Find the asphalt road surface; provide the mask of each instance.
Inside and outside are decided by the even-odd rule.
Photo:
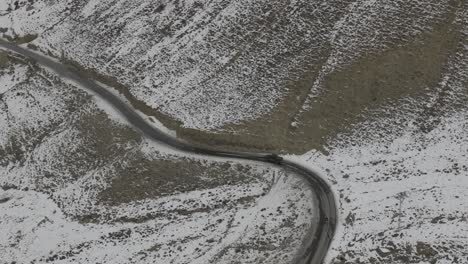
[[[281,157],[274,154],[253,153],[215,150],[201,146],[194,145],[171,136],[159,130],[151,125],[138,114],[132,107],[106,88],[85,76],[72,66],[66,65],[47,57],[17,45],[0,39],[0,48],[19,54],[34,61],[40,65],[50,69],[60,76],[74,81],[111,104],[114,108],[118,110],[127,121],[147,137],[170,146],[181,151],[192,153],[219,157],[251,160],[273,164],[287,169],[300,175],[309,182],[317,197],[318,203],[319,218],[315,232],[308,240],[303,243],[304,247],[301,251],[302,253],[295,259],[294,263],[301,264],[318,264],[322,263],[326,255],[335,232],[337,217],[337,211],[334,196],[329,185],[315,172],[299,164]]]

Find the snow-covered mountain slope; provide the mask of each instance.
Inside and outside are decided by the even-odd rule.
[[[2,35],[19,42],[32,41],[30,46],[90,69],[89,73],[117,87],[139,108],[153,114],[182,137],[213,145],[306,153],[294,158],[323,170],[337,194],[340,215],[338,231],[326,263],[468,263],[467,248],[468,135],[467,130],[468,78],[468,2],[460,0],[437,1],[433,0],[241,1],[18,1],[0,2],[0,28]],[[145,184],[146,171],[136,171],[134,167],[152,168],[148,163],[128,162],[128,168],[137,174],[136,182],[124,179],[108,181],[119,168],[102,173],[101,182],[89,181],[96,173],[77,183],[87,198],[74,199],[69,189],[53,189],[49,196],[32,187],[56,182],[31,173],[44,167],[50,172],[62,167],[56,178],[63,184],[74,179],[65,162],[54,154],[24,154],[35,148],[23,142],[42,142],[35,129],[62,124],[69,107],[58,108],[55,123],[34,115],[41,109],[20,94],[7,96],[15,107],[10,110],[22,118],[21,136],[13,139],[2,133],[2,140],[9,140],[1,151],[8,151],[8,162],[26,157],[42,164],[33,168],[20,163],[15,170],[4,170],[4,179],[19,186],[29,186],[31,191],[9,189],[4,203],[6,228],[16,228],[18,208],[34,208],[32,223],[41,223],[37,208],[48,206],[48,212],[58,211],[55,223],[67,223],[69,230],[63,244],[76,250],[80,262],[87,256],[111,263],[110,253],[119,257],[140,256],[135,241],[166,241],[162,248],[159,242],[152,248],[143,242],[149,261],[191,263],[190,254],[203,264],[209,259],[216,263],[249,262],[287,263],[305,226],[308,207],[297,195],[310,194],[289,177],[272,185],[273,173],[256,169],[246,178],[238,177],[239,185],[203,190],[203,195],[194,190],[195,182],[179,193],[178,185],[168,185],[178,191],[167,199],[188,201],[171,215],[177,224],[165,226],[158,218],[142,222],[148,212],[157,216],[171,205],[151,191],[134,197],[134,189]],[[106,239],[94,240],[82,252],[78,234],[113,233],[106,225],[108,220],[128,220],[127,212],[137,212],[136,223],[119,223],[119,227],[134,226],[153,234],[142,240],[143,234],[133,231],[115,246]],[[116,144],[116,152],[129,145],[151,161],[168,157],[159,153],[149,143],[136,140]],[[4,92],[26,71],[23,67],[15,66],[2,81]],[[58,198],[74,202],[115,201],[109,205],[89,208],[83,205],[71,207],[62,206]],[[9,256],[25,255],[40,258],[32,243],[30,247],[8,248]],[[277,214],[271,232],[264,232],[262,224],[245,227],[245,223],[264,223],[270,213]],[[70,91],[60,95],[50,94],[62,99],[43,108],[54,110],[75,93]],[[275,233],[281,234],[281,243],[266,247],[263,237]],[[241,193],[240,189],[248,191],[224,212],[225,198]],[[251,217],[233,213],[243,207],[244,201],[250,201]],[[73,212],[83,215],[88,224],[81,225],[67,217]],[[90,182],[111,192],[90,193],[87,186]],[[276,192],[280,198],[292,196],[277,212]],[[49,233],[30,233],[25,241],[32,241]],[[214,239],[195,236],[201,231],[216,234]],[[206,203],[197,203],[195,197],[217,197]],[[20,196],[27,197],[22,207],[13,201]],[[182,230],[185,238],[168,238]],[[84,142],[100,134],[92,130]],[[52,150],[61,150],[64,144],[54,143]],[[71,129],[65,138],[78,139]],[[259,196],[265,187],[271,190],[266,196]],[[122,196],[114,197],[111,190],[122,191]],[[195,210],[186,218],[185,213],[194,206]],[[218,238],[227,243],[217,248]],[[186,225],[193,233],[185,236]],[[266,212],[260,207],[271,203]],[[57,135],[50,142],[61,142]],[[285,220],[279,217],[284,213],[289,217]],[[76,107],[73,98],[70,112]],[[131,199],[144,202],[130,204]],[[207,177],[199,177],[204,185]],[[228,229],[238,221],[240,225]],[[69,252],[60,248],[56,252]]]
[[[468,114],[466,110],[443,119],[432,131],[426,134],[420,133],[411,128],[391,142],[375,136],[367,142],[331,150],[328,156],[315,152],[304,155],[301,159],[317,165],[327,172],[340,198],[340,225],[329,260],[334,259],[334,263],[464,263],[468,261],[468,236],[468,148]]]
[[[246,263],[289,263],[297,254],[316,216],[311,190],[302,180],[286,172],[256,164],[220,161],[193,156],[184,156],[143,138],[126,124],[99,99],[23,59],[0,51],[0,263],[162,263],[230,263],[234,260]]]
[[[5,36],[38,36],[32,43],[45,51],[68,59],[104,76],[111,76],[114,82],[122,84],[140,108],[166,116],[163,121],[185,138],[206,143],[274,150],[283,149],[294,152],[305,152],[310,149],[322,147],[328,137],[358,121],[363,111],[409,96],[424,94],[427,89],[434,89],[444,72],[447,61],[466,40],[460,37],[460,18],[466,8],[464,1],[449,0],[387,1],[361,0],[351,1],[225,1],[129,1],[125,0],[89,1],[33,1],[19,0],[3,4],[0,20]],[[190,128],[212,131],[211,138]],[[167,121],[171,118],[182,123]]]
[[[354,125],[350,133],[341,133],[330,144],[325,155],[316,151],[312,151],[300,157],[303,161],[320,167],[326,172],[340,198],[340,226],[329,259],[338,263],[468,263],[467,239],[468,229],[467,199],[468,181],[468,46],[468,9],[460,10],[455,19],[460,29],[460,37],[464,42],[456,50],[444,67],[444,73],[435,87],[427,90],[427,95],[401,99],[398,104],[389,104],[379,109],[368,109],[365,113],[368,118]]]

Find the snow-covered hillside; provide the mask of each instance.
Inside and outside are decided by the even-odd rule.
[[[468,178],[468,113],[466,110],[446,118],[429,133],[423,135],[410,128],[401,136],[394,139],[389,143],[375,136],[367,142],[352,146],[333,149],[327,157],[314,151],[301,158],[326,170],[340,198],[340,211],[341,223],[334,244],[330,259],[335,258],[335,263],[464,263],[468,262]]]
[[[68,1],[19,0],[3,4],[0,20],[5,36],[15,37],[38,36],[32,43],[45,51],[68,59],[104,76],[109,76],[129,90],[136,101],[180,122],[183,127],[226,133],[228,139],[214,135],[221,144],[233,145],[240,144],[273,149],[282,148],[297,152],[306,151],[323,143],[323,139],[350,122],[364,109],[384,103],[389,96],[398,97],[412,94],[434,84],[434,80],[443,70],[443,65],[458,44],[456,16],[460,16],[465,7],[463,2],[450,0],[386,1],[363,0],[349,1],[338,0],[328,1],[228,1],[224,0],[208,1],[144,1],[112,0]],[[196,137],[184,129],[185,135],[203,141],[203,137]],[[275,139],[270,141],[261,140],[268,135],[273,135]],[[336,104],[348,108],[347,115],[340,114],[345,111]],[[332,99],[326,100],[328,92]],[[355,87],[364,84],[364,88]]]
[[[41,263],[45,262],[64,263],[231,263],[234,259],[247,263],[289,263],[296,255],[316,216],[311,190],[303,180],[283,171],[257,164],[207,160],[203,157],[185,156],[143,138],[114,114],[100,99],[92,96],[18,56],[13,56],[0,51],[0,241],[1,263]]]
[[[0,35],[87,69],[86,73],[116,87],[140,110],[155,116],[185,139],[212,145],[291,153],[290,157],[325,172],[339,203],[339,226],[326,263],[468,263],[468,2],[461,0],[375,0],[215,1],[45,0],[0,1]],[[297,178],[274,169],[252,164],[225,163],[167,153],[109,115],[97,99],[41,70],[34,70],[19,61],[3,69],[0,78],[0,185],[0,238],[0,251],[5,252],[7,262],[49,258],[55,262],[220,263],[290,263],[316,214],[309,198],[313,195]],[[186,171],[174,173],[174,169],[187,167]],[[0,54],[0,66],[5,60],[5,55]]]

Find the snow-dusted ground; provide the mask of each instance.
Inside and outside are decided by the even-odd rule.
[[[184,157],[174,151],[166,153],[160,145],[142,138],[115,117],[115,110],[105,114],[101,109],[112,110],[97,98],[90,96],[83,91],[58,79],[51,73],[35,67],[19,58],[0,68],[0,169],[0,263],[41,263],[47,261],[57,263],[231,263],[235,260],[244,263],[289,263],[300,248],[305,235],[316,217],[311,191],[302,180],[277,169],[251,163],[224,162],[220,160],[206,160],[202,157]],[[116,182],[118,178],[128,179],[128,185],[137,195],[120,190]],[[167,162],[161,175],[157,166],[160,159],[174,162],[168,173]],[[159,193],[144,187],[153,181],[161,182],[162,186],[150,185],[163,191]],[[194,169],[192,174],[177,182],[185,167]],[[141,176],[149,167],[157,167],[152,173]],[[148,167],[138,167],[139,162],[147,162]]]
[[[442,20],[453,7],[452,1],[418,0],[379,1],[369,0],[347,1],[338,0],[328,1],[228,1],[224,0],[208,1],[160,1],[100,0],[80,1],[69,0],[60,2],[18,0],[2,7],[4,15],[0,15],[0,23],[10,36],[32,34],[39,35],[33,43],[57,56],[63,56],[105,75],[112,76],[129,88],[134,96],[148,105],[182,122],[185,127],[201,129],[211,129],[255,118],[272,111],[288,91],[288,85],[302,79],[305,74],[318,75],[308,97],[313,97],[320,93],[321,81],[331,71],[362,56],[408,40],[417,35],[430,29],[433,24]],[[302,102],[305,109],[310,108],[310,100]],[[322,65],[320,70],[316,72],[315,65]]]
[[[467,239],[468,229],[468,156],[467,112],[468,54],[468,13],[465,1],[381,1],[369,0],[347,1],[292,1],[288,2],[248,1],[71,1],[19,1],[17,10],[13,2],[0,4],[0,27],[5,27],[7,35],[39,34],[34,44],[55,55],[66,57],[118,79],[140,100],[182,122],[184,126],[200,129],[210,129],[260,116],[271,111],[288,90],[287,84],[311,73],[309,65],[320,65],[306,100],[299,100],[303,111],[314,109],[314,100],[323,94],[324,81],[330,73],[337,72],[361,58],[405,43],[432,30],[435,24],[444,21],[461,32],[453,49],[441,67],[439,84],[434,87],[406,87],[423,91],[425,96],[402,97],[362,112],[366,117],[348,133],[337,135],[327,147],[328,155],[312,151],[296,158],[325,172],[339,198],[340,221],[328,262],[342,263],[468,263]],[[252,256],[264,256],[271,263],[287,262],[288,256],[279,261],[272,252],[285,256],[278,248],[300,240],[292,237],[284,244],[267,247],[269,256],[262,255],[250,246],[252,238],[264,233],[255,227],[273,206],[253,213],[248,216],[237,206],[218,214],[219,206],[209,213],[199,212],[186,218],[179,216],[167,227],[157,219],[135,225],[132,230],[150,230],[148,240],[136,231],[115,245],[106,238],[86,242],[77,257],[89,256],[111,262],[105,255],[116,250],[124,256],[137,256],[135,241],[167,241],[154,248],[158,253],[141,253],[162,262],[182,263],[198,252],[201,264],[209,258],[218,262],[261,262],[261,259],[251,260]],[[66,222],[66,231],[75,229],[95,234],[128,228],[129,224],[118,224],[121,228],[92,224],[80,225],[63,216],[87,210],[87,199],[75,199],[96,174],[89,173],[77,188],[72,186],[56,193],[53,201],[39,190],[28,191],[8,190],[1,195],[15,197],[23,195],[28,208],[38,208],[34,200],[46,199],[52,212],[58,198],[72,200],[81,207],[71,208],[58,206],[56,223]],[[181,209],[192,208],[197,197],[215,193],[213,203],[222,204],[221,197],[239,195],[238,188],[218,189],[172,196],[114,208],[93,207],[94,213],[106,210],[117,219],[130,212],[137,214],[156,213],[166,210],[177,201]],[[306,199],[299,200],[291,177],[283,177],[277,184],[269,185],[272,177],[269,171],[260,182],[246,184],[247,196],[256,196],[268,185],[269,199],[256,198],[256,204],[269,203],[282,196],[293,195],[286,207],[296,204],[302,212],[307,212]],[[23,131],[31,131],[48,122],[34,105],[19,95],[7,95]],[[32,172],[43,167],[53,170],[64,161],[46,151],[28,158],[54,161],[51,165],[45,162],[32,169],[5,170],[2,179],[26,186],[35,186]],[[200,222],[204,225],[192,232],[213,233],[216,246],[207,246],[197,237],[168,239],[179,232],[179,228],[197,226]],[[47,140],[57,150],[65,139],[79,140],[79,133],[70,129]],[[16,84],[10,76],[14,74],[21,78],[24,68],[18,67],[2,79],[1,93]],[[143,149],[146,156],[154,155],[154,147],[144,142],[131,143]],[[80,243],[74,232],[67,232],[65,248]],[[9,215],[14,215],[19,207],[8,207],[16,198],[0,204]],[[51,95],[47,101],[52,110],[64,95]],[[294,216],[294,209],[288,213],[296,227],[308,222]],[[35,254],[22,248],[8,248],[14,257],[22,250],[29,256]],[[163,253],[179,249],[179,243],[186,243],[176,255],[184,260]],[[219,233],[231,246],[217,245]],[[40,223],[42,219],[32,215],[31,222]],[[19,139],[28,139],[35,133],[23,134]],[[53,147],[38,147],[40,153]],[[11,223],[6,228],[24,228]],[[8,144],[3,149],[13,149],[16,145]],[[274,188],[284,190],[272,195]],[[236,222],[240,222],[239,226],[226,227]],[[252,254],[238,253],[239,248]],[[103,188],[108,182],[98,182]],[[39,236],[32,232],[31,240]],[[2,132],[2,141],[8,137]],[[261,237],[256,245],[263,244]],[[7,120],[5,113],[0,120]],[[157,229],[161,236],[153,234]]]
[[[238,195],[238,191],[227,188],[206,190],[168,197],[164,199],[147,201],[136,205],[121,206],[118,210],[125,215],[135,215],[160,210],[163,215],[168,214],[169,218],[163,216],[140,223],[88,224],[81,224],[66,217],[60,207],[46,195],[36,191],[24,191],[14,190],[0,191],[0,221],[3,225],[0,229],[2,257],[1,263],[28,263],[34,260],[41,262],[48,260],[58,263],[204,263],[210,262],[223,263],[231,263],[235,260],[240,260],[244,263],[288,263],[298,245],[301,234],[296,234],[285,241],[284,236],[288,228],[282,227],[284,216],[270,217],[269,213],[277,214],[277,210],[283,210],[286,215],[291,208],[283,205],[295,190],[295,183],[282,176],[271,190],[272,193],[259,199],[255,206],[228,210],[220,208],[187,216],[179,216],[169,213],[163,207],[182,208],[183,203],[192,200],[209,206],[213,203],[202,198],[209,192],[233,198]],[[302,199],[289,200],[298,208],[308,207],[307,202]],[[299,221],[306,226],[309,216],[302,213],[300,217],[290,221]],[[276,232],[279,228],[283,232]]]
[[[446,119],[428,134],[415,133],[409,130],[389,143],[377,138],[361,144],[331,150],[328,156],[313,151],[300,158],[318,166],[326,172],[340,198],[340,223],[338,233],[335,239],[329,259],[338,256],[354,264],[359,258],[364,263],[370,263],[372,258],[383,260],[383,263],[402,263],[407,258],[415,263],[428,263],[435,260],[439,263],[468,263],[468,255],[468,168],[468,112],[464,111]],[[417,248],[418,243],[430,246],[434,251],[426,255]]]
[[[429,99],[411,99],[403,98],[399,104],[385,106],[378,110],[368,110],[369,119],[355,125],[352,132],[340,135],[329,145],[327,156],[315,150],[296,158],[317,166],[327,173],[328,178],[339,197],[340,224],[328,261],[339,263],[468,263],[468,93],[468,44],[465,42],[460,45],[445,66],[445,72],[437,86],[429,92]],[[468,10],[463,9],[456,13],[455,21],[460,27],[461,39],[468,40]],[[388,114],[382,115],[374,113],[379,111]]]

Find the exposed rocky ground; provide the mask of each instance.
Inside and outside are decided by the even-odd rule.
[[[294,158],[323,169],[335,190],[340,204],[340,226],[328,259],[329,263],[467,263],[467,220],[468,157],[467,113],[468,93],[468,2],[460,0],[377,1],[373,0],[339,1],[129,1],[38,1],[4,1],[0,7],[0,29],[3,36],[79,66],[88,74],[115,87],[127,97],[136,108],[157,118],[184,139],[220,147],[303,154]],[[132,184],[142,184],[147,174],[156,174],[169,163],[137,160],[129,163],[128,169],[137,176],[133,182],[123,175],[108,184],[117,190],[128,190],[114,205],[148,197],[132,194]],[[236,176],[236,180],[248,186],[269,177],[260,173]],[[200,183],[195,181],[187,186],[167,185],[183,193],[198,188]],[[216,174],[217,169],[202,167],[207,176]],[[95,198],[107,201],[113,197],[103,192]],[[102,217],[91,216],[90,221],[102,221]],[[137,145],[148,144],[131,138]],[[228,172],[236,175],[238,168]],[[163,177],[157,186],[166,182]],[[226,257],[225,262],[236,262]]]

